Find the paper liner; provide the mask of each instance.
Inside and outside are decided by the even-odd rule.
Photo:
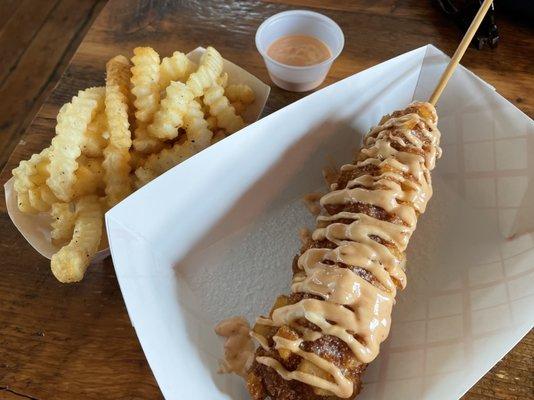
[[[300,247],[298,232],[300,227],[315,225],[302,201],[302,195],[324,189],[321,170],[332,158],[340,163],[350,161],[363,136],[385,114],[405,107],[413,100],[427,100],[450,58],[430,45],[402,55],[325,88],[270,115],[190,159],[129,197],[106,215],[112,257],[129,315],[161,390],[167,399],[249,399],[241,378],[217,374],[218,360],[222,355],[222,340],[213,333],[214,323],[234,315],[244,315],[251,322],[258,316],[267,314],[277,295],[289,292],[292,259]],[[390,336],[364,376],[365,386],[358,400],[458,399],[533,326],[534,317],[534,235],[525,233],[508,240],[515,221],[522,221],[534,202],[532,183],[534,172],[534,122],[473,74],[459,66],[438,103],[444,154],[433,174],[434,195],[409,245],[407,266],[408,288],[397,296]]]

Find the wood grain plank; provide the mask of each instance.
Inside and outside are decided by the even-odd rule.
[[[26,395],[15,392],[8,388],[0,388],[0,398],[3,400],[20,400],[24,399],[28,400],[29,399],[31,400],[31,397],[26,396]]]
[[[15,68],[8,74],[0,87],[0,100],[3,111],[0,115],[0,128],[2,132],[0,139],[0,168],[4,165],[22,133],[42,103],[39,99],[45,98],[58,80],[76,48],[91,20],[103,5],[105,1],[91,0],[60,0],[51,10],[49,15],[18,60]],[[19,21],[15,15],[11,20],[13,24],[27,24],[28,13]],[[8,69],[8,65],[3,65],[0,71]],[[0,60],[5,60],[5,54]],[[24,42],[19,44],[24,47]]]
[[[320,0],[267,0],[268,2],[288,5],[296,7],[313,8],[324,10],[331,10],[365,14],[393,16],[419,20],[437,15],[433,12],[432,5],[425,1],[414,2],[409,0],[401,0],[397,1],[385,0],[361,0],[357,1],[349,0],[343,0],[327,2]]]
[[[534,396],[534,331],[531,330],[528,334],[473,387],[469,391],[461,400],[492,400],[496,399],[531,400]]]
[[[23,0],[6,23],[0,33],[0,87],[2,87],[7,78],[14,70],[26,48],[33,40],[43,25],[47,20],[48,15],[52,12],[60,0],[44,0],[37,6],[32,0]]]
[[[8,387],[15,392],[39,399],[156,399],[158,391],[127,315],[119,290],[110,260],[92,265],[92,274],[83,284],[62,285],[50,279],[49,263],[33,251],[28,244],[17,239],[19,235],[15,228],[7,229],[3,234],[2,247],[10,249],[4,255],[2,265],[8,269],[0,285],[0,309],[2,313],[0,320],[0,387]],[[17,271],[10,267],[17,265],[19,254],[28,254],[24,268]],[[0,217],[2,227],[6,226],[5,214]],[[103,282],[116,282],[112,286]]]
[[[443,18],[431,1],[405,0],[351,1],[293,0],[269,2],[241,0],[231,2],[203,1],[176,2],[140,0],[111,0],[92,26],[62,78],[29,127],[23,141],[15,149],[0,178],[0,183],[9,177],[9,170],[22,159],[48,145],[54,131],[55,117],[60,106],[80,89],[103,83],[105,61],[119,53],[129,56],[134,46],[151,45],[164,55],[177,49],[188,51],[199,45],[213,44],[229,59],[243,66],[266,82],[270,82],[261,58],[255,49],[253,38],[255,30],[265,18],[277,12],[298,7],[313,9],[330,16],[341,25],[348,40],[344,51],[335,64],[325,84],[331,83],[413,48],[432,42],[451,55],[461,35],[453,23]],[[62,286],[50,275],[48,262],[34,252],[11,224],[1,203],[0,208],[0,257],[3,261],[3,278],[0,283],[0,389],[7,386],[15,392],[38,399],[119,399],[158,399],[162,398],[129,322],[110,260],[92,265],[82,285]],[[485,79],[528,114],[534,115],[534,99],[527,95],[534,90],[531,55],[534,48],[534,30],[502,16],[499,23],[503,39],[497,50],[468,51],[464,64]],[[465,399],[527,399],[532,392],[534,337],[532,332],[467,394]],[[265,113],[270,113],[304,96],[273,88]]]
[[[2,32],[5,27],[7,22],[13,15],[16,9],[20,6],[21,2],[18,0],[5,0],[0,3],[0,35],[2,35]]]

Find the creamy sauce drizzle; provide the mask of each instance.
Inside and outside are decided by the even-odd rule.
[[[396,218],[392,223],[363,214],[343,211],[333,215],[318,215],[317,226],[311,237],[316,241],[326,239],[336,245],[335,249],[323,248],[309,248],[298,259],[298,271],[293,276],[292,293],[311,293],[321,299],[308,298],[276,309],[270,318],[258,318],[257,324],[279,327],[287,324],[300,333],[301,338],[290,340],[276,335],[273,337],[275,349],[286,349],[308,361],[327,373],[331,380],[297,370],[288,372],[279,361],[269,357],[256,357],[257,362],[273,368],[286,380],[297,380],[342,398],[351,397],[354,385],[335,364],[300,348],[304,340],[315,340],[324,335],[335,336],[344,341],[361,363],[369,363],[377,356],[381,342],[387,337],[390,329],[390,317],[397,289],[406,286],[404,252],[416,225],[418,213],[423,213],[432,194],[430,174],[441,151],[439,147],[440,134],[436,126],[437,116],[433,107],[425,102],[412,104],[423,112],[425,119],[415,113],[388,119],[367,134],[357,163],[342,166],[342,171],[348,171],[368,165],[379,166],[382,173],[376,176],[365,174],[348,182],[346,188],[335,188],[319,200],[323,207],[360,203],[380,207]],[[350,269],[331,265],[334,263],[361,268],[373,277],[371,283]],[[301,317],[321,328],[319,333],[299,326],[298,321]],[[414,150],[409,152],[395,150],[393,143]],[[265,338],[257,338],[265,349],[269,347]],[[378,237],[382,243],[372,239]],[[391,251],[391,245],[398,251]],[[421,141],[417,133],[425,139]],[[345,223],[335,222],[342,219]]]
[[[254,357],[254,344],[250,336],[250,327],[247,321],[241,317],[234,317],[221,321],[214,329],[216,334],[226,338],[224,346],[225,355],[223,360],[221,360],[219,373],[233,373],[245,377]]]

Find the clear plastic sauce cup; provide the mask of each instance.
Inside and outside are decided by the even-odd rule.
[[[344,45],[344,36],[340,27],[331,19],[319,13],[303,10],[294,10],[279,13],[272,16],[261,24],[256,33],[255,40],[257,48],[263,58],[272,81],[278,86],[288,91],[302,92],[314,89],[324,81],[333,62],[340,54]],[[280,37],[289,35],[307,35],[317,38],[327,45],[331,54],[327,60],[310,66],[292,66],[281,63],[270,57],[267,53],[269,46]]]

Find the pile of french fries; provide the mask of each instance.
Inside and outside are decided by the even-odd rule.
[[[227,85],[228,77],[223,71],[223,59],[216,49],[208,47],[197,65],[184,54],[177,51],[161,60],[159,54],[151,47],[137,47],[131,60],[121,55],[112,58],[106,65],[106,86],[83,89],[59,110],[54,139],[49,147],[25,161],[12,171],[19,209],[26,214],[48,213],[52,216],[51,239],[61,249],[51,258],[51,270],[60,282],[76,282],[82,279],[93,257],[99,249],[107,247],[103,222],[104,213],[139,187],[213,143],[244,127],[243,112],[256,99],[253,90],[245,84]]]

